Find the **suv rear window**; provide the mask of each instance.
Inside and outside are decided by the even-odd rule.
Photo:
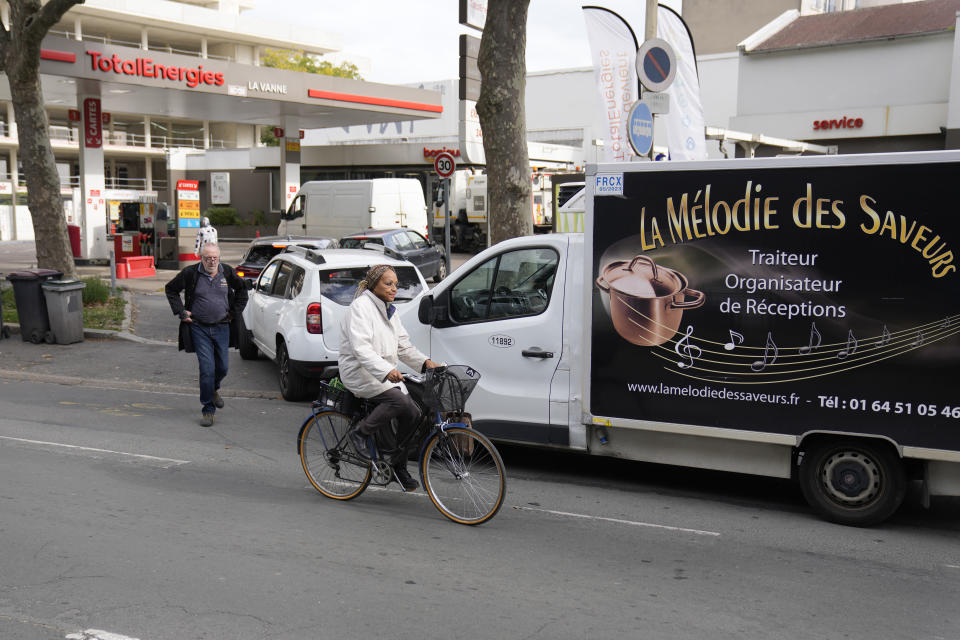
[[[363,278],[369,267],[358,267],[333,270],[319,271],[320,287],[321,294],[343,306],[349,306],[353,300],[358,284]],[[420,294],[423,288],[414,266],[398,266],[393,268],[398,278],[398,290],[396,302],[401,303],[408,301]]]
[[[271,258],[278,254],[283,249],[269,245],[258,245],[250,248],[247,254],[244,258],[242,262],[254,266],[263,266],[267,264]]]

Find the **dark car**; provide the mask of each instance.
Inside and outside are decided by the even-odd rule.
[[[295,236],[271,236],[257,238],[251,242],[236,268],[237,276],[252,281],[256,280],[262,270],[271,259],[290,245],[301,246],[310,249],[329,249],[338,247],[338,242],[334,238]]]
[[[402,228],[387,230],[369,230],[340,238],[340,248],[362,248],[368,244],[381,245],[389,256],[411,262],[418,268],[425,278],[433,278],[433,282],[440,282],[446,275],[446,263],[443,249],[417,232],[409,229]]]

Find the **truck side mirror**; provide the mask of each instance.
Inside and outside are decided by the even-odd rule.
[[[433,295],[426,295],[421,298],[418,310],[418,318],[421,324],[429,325],[432,323],[433,299]]]

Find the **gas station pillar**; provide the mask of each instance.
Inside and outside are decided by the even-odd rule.
[[[281,139],[280,182],[284,191],[281,205],[284,211],[288,209],[300,187],[301,144],[299,134],[299,118],[295,116],[283,116],[282,123],[283,134]]]
[[[77,210],[81,213],[79,222],[81,229],[81,256],[85,258],[98,259],[105,259],[109,257],[110,244],[107,237],[109,223],[105,194],[104,160],[101,97],[100,81],[77,79],[77,103],[80,113],[82,134],[80,138],[79,159],[81,203]]]

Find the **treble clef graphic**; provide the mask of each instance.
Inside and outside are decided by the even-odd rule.
[[[679,368],[683,369],[692,367],[695,359],[699,358],[702,354],[702,350],[698,346],[691,343],[689,338],[692,336],[694,329],[692,325],[688,325],[684,337],[677,342],[675,346],[675,352],[682,358],[684,358],[688,361],[682,361],[677,363]]]

